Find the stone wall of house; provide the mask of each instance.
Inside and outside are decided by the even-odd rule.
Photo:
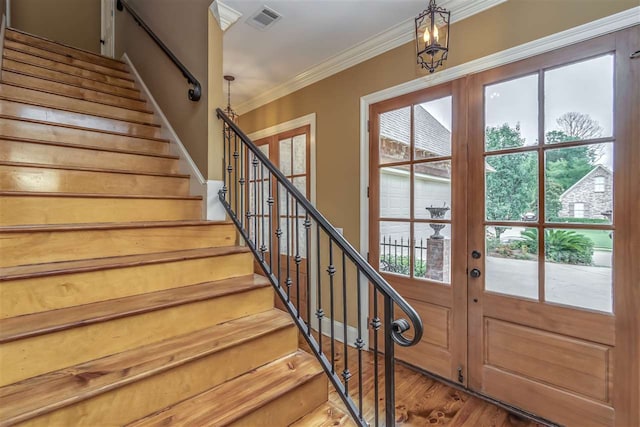
[[[560,217],[574,217],[574,207],[575,203],[584,203],[584,218],[604,219],[603,212],[612,210],[613,180],[612,174],[603,169],[599,169],[577,184],[566,193],[561,199],[562,207],[559,214]],[[604,177],[604,192],[595,192],[595,182],[597,177]]]

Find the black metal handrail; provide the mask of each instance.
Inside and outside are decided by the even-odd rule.
[[[384,392],[384,417],[386,426],[393,426],[395,417],[394,343],[409,347],[420,341],[423,333],[422,321],[417,313],[345,239],[247,136],[220,109],[216,109],[218,118],[224,121],[223,131],[224,141],[224,184],[219,193],[220,200],[248,246],[270,281],[351,414],[360,426],[370,425],[365,419],[363,387],[362,352],[366,351],[362,334],[361,275],[372,285],[373,305],[369,325],[372,330],[374,372],[373,377],[374,390],[373,425],[380,426],[379,400],[381,388]],[[357,293],[357,338],[352,343],[358,351],[358,392],[355,400],[348,387],[352,374],[348,360],[348,301],[349,275],[354,280]],[[314,224],[317,274],[315,312],[317,320],[317,340],[312,329],[311,266],[308,260],[311,256],[312,229]],[[342,307],[337,316],[342,316],[343,358],[337,361],[340,349],[335,347],[336,295]],[[323,322],[327,298],[329,309],[329,328],[330,350],[323,346]],[[384,388],[379,385],[379,356],[384,352]],[[321,265],[323,255],[327,264],[326,272],[328,276],[323,288]],[[384,351],[378,350],[379,330],[384,326]],[[394,310],[397,306],[408,319],[394,319]],[[306,311],[301,309],[301,290],[306,296]],[[383,323],[378,314],[379,297],[383,304]],[[335,293],[335,286],[342,275],[342,292]],[[306,280],[301,283],[302,265],[306,266]],[[343,370],[339,375],[336,362],[343,364]],[[321,254],[321,242],[323,238],[325,251]],[[329,295],[323,294],[324,287],[328,287]],[[411,329],[412,337],[405,335]]]
[[[126,0],[117,0],[117,9],[122,12],[125,8],[129,12],[137,24],[143,28],[152,39],[179,69],[190,84],[194,87],[188,90],[188,98],[192,101],[200,101],[202,91],[200,83],[186,67],[158,37],[142,19],[132,7],[128,4]]]

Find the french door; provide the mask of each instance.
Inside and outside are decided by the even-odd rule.
[[[288,278],[294,283],[306,283],[308,272],[306,234],[304,223],[305,217],[303,212],[292,197],[279,196],[271,209],[278,214],[278,220],[269,223],[269,205],[265,206],[263,211],[257,210],[258,233],[264,231],[265,239],[272,239],[270,247],[277,253],[264,252],[276,272],[277,277],[282,278],[282,283],[286,283]],[[310,200],[310,126],[305,126],[255,141],[255,143],[305,197]],[[263,194],[285,194],[284,189],[279,187],[275,180],[265,179],[267,172],[262,175],[258,171],[256,179],[251,178],[249,187],[251,203],[251,186],[262,183]],[[303,318],[307,321],[306,286],[291,286],[289,290],[290,296],[299,308]],[[283,239],[276,238],[278,227],[282,230]],[[284,309],[280,299],[276,297],[276,305]]]
[[[638,412],[640,348],[640,274],[633,258],[639,256],[639,224],[634,209],[640,207],[639,153],[640,60],[630,59],[640,39],[639,26],[371,106],[371,260],[385,278],[418,310],[425,324],[425,338],[418,346],[398,351],[399,358],[490,397],[561,424],[572,426],[639,426]]]

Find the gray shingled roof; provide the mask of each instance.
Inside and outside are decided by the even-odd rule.
[[[414,110],[415,132],[415,140],[416,148],[430,152],[435,156],[447,156],[451,155],[451,134],[445,127],[420,105],[417,105]],[[396,141],[402,144],[409,145],[410,141],[410,107],[387,112],[380,115],[380,136],[386,138]]]

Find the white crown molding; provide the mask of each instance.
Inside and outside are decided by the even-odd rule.
[[[536,40],[454,67],[361,97],[360,102],[360,241],[361,253],[367,252],[369,245],[369,200],[368,196],[369,174],[369,135],[368,131],[369,111],[369,105],[440,84],[471,74],[476,73],[520,60],[573,44],[640,24],[640,6],[616,14]]]
[[[242,14],[219,0],[216,0],[210,4],[210,9],[217,21],[219,25],[223,32],[225,31],[232,25],[239,20]]]
[[[319,64],[304,71],[291,79],[268,90],[253,98],[238,105],[236,110],[239,114],[243,114],[268,103],[358,64],[411,41],[415,39],[415,29],[414,18],[410,18],[394,26],[382,33],[376,35],[334,56]],[[471,2],[467,0],[451,0],[442,2],[442,6],[451,9],[452,23],[460,21],[502,3],[508,0],[479,0]]]

